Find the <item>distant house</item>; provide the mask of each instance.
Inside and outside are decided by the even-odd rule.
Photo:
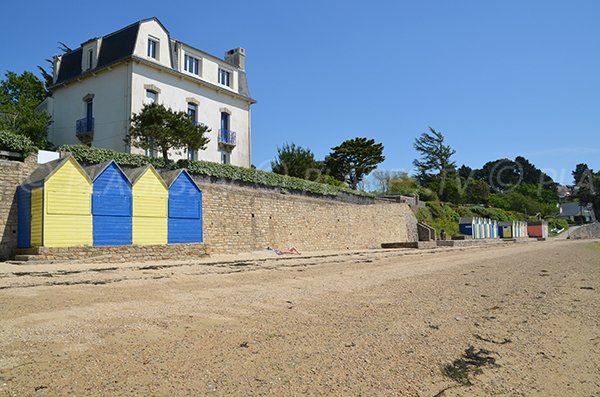
[[[559,205],[559,212],[556,216],[558,218],[562,218],[567,219],[573,222],[583,220],[583,222],[588,223],[595,222],[596,218],[592,204],[588,204],[587,206],[582,206],[576,202],[571,202],[569,203],[563,203]]]
[[[227,51],[223,59],[209,54],[172,38],[169,32],[157,18],[149,18],[134,23],[110,34],[85,41],[77,48],[54,58],[52,95],[40,107],[52,116],[48,139],[56,145],[81,143],[92,146],[134,153],[145,153],[140,149],[129,147],[124,141],[129,128],[131,115],[139,112],[146,103],[157,102],[178,111],[185,111],[194,122],[206,125],[211,129],[207,149],[199,151],[184,149],[171,152],[170,158],[212,161],[250,167],[250,106],[256,102],[250,97],[245,70],[245,52],[242,47]],[[152,151],[145,151],[147,156],[158,156]]]

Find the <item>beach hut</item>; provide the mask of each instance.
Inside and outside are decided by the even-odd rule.
[[[498,233],[500,238],[512,238],[513,234],[513,230],[514,222],[512,221],[501,221],[499,222],[498,223]]]
[[[167,244],[168,240],[167,236],[168,224],[168,209],[167,205],[168,195],[168,191],[167,186],[153,166],[149,165],[148,166],[124,170],[132,186],[132,240],[133,244],[144,245]]]
[[[128,178],[114,160],[84,168],[93,183],[92,196],[93,246],[107,246],[132,245],[132,188]]]
[[[17,190],[18,222],[18,247],[22,248],[35,247],[59,247],[92,245],[92,226],[91,201],[92,181],[71,155],[40,165]]]
[[[160,174],[168,187],[168,243],[193,243],[202,242],[202,192],[185,169],[164,172]]]
[[[548,223],[545,221],[536,221],[532,222],[528,222],[527,229],[529,237],[544,238],[548,238],[549,234]]]

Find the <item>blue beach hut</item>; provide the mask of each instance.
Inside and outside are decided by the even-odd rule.
[[[130,181],[118,165],[112,160],[84,168],[93,183],[92,200],[93,246],[107,246],[132,245],[132,189]]]
[[[197,243],[203,241],[202,230],[202,192],[185,169],[180,170],[168,171],[161,173],[161,176],[168,187],[168,243]]]

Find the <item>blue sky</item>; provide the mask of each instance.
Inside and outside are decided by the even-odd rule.
[[[370,1],[254,1],[212,2],[143,2],[113,1],[91,2],[72,1],[38,2],[9,2],[3,6],[3,31],[13,33],[3,40],[0,72],[32,70],[56,53],[59,40],[73,47],[92,37],[107,34],[139,19],[156,15],[176,38],[220,57],[229,48],[245,46],[251,95],[259,101],[253,108],[253,164],[267,170],[278,146],[288,141],[310,148],[319,159],[344,140],[363,135],[384,143],[386,160],[380,168],[410,171],[416,154],[412,146],[414,138],[431,126],[445,134],[449,144],[456,149],[456,163],[480,168],[487,160],[523,155],[561,182],[571,182],[570,172],[578,162],[587,162],[592,169],[600,168],[600,1],[509,0],[487,1],[476,0]]]

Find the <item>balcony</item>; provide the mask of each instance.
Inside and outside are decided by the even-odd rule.
[[[220,146],[231,149],[235,147],[236,145],[236,132],[228,130],[222,129],[219,130],[218,142]]]
[[[94,135],[94,118],[84,118],[76,121],[76,136],[82,143],[86,145],[90,145],[93,139]]]

